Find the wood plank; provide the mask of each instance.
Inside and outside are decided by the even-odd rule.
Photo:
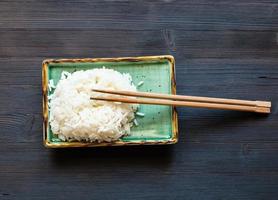
[[[23,158],[27,151],[8,152],[9,158],[18,160],[22,167],[20,171],[8,159],[3,166],[6,170],[0,173],[4,182],[0,183],[1,188],[11,198],[16,199],[20,196],[32,198],[41,197],[39,196],[46,191],[50,192],[47,198],[74,198],[78,196],[84,198],[92,196],[92,191],[96,191],[93,196],[97,198],[108,198],[112,195],[125,198],[170,198],[174,196],[181,199],[184,195],[190,198],[201,198],[212,199],[216,196],[218,197],[247,199],[251,197],[258,198],[268,198],[276,194],[277,168],[273,168],[277,163],[273,152],[278,150],[276,145],[267,146],[251,145],[247,155],[242,151],[239,145],[217,145],[189,144],[181,151],[175,148],[166,149],[161,147],[157,148],[147,147],[148,151],[144,148],[113,149],[95,150],[91,149],[86,151],[77,150],[49,152],[45,151],[34,152],[32,148],[26,148],[31,152],[27,158]],[[131,185],[136,185],[127,191],[125,189]],[[171,159],[179,159],[174,164]],[[68,184],[67,180],[71,180],[72,184]],[[78,192],[71,194],[69,190]],[[165,153],[161,158],[161,151]],[[273,159],[272,163],[266,162]],[[168,185],[165,190],[164,184]],[[41,195],[42,199],[47,197]],[[211,153],[209,157],[207,152]]]
[[[172,30],[141,31],[107,30],[92,30],[88,31],[72,30],[73,31],[51,30],[44,31],[32,30],[31,32],[19,30],[0,31],[0,36],[2,39],[0,50],[0,57],[4,58],[17,57],[27,58],[34,57],[96,57],[119,56],[148,55],[171,54],[178,57],[193,58],[277,58],[278,50],[276,33],[271,31],[259,31],[255,32],[245,31],[192,31]]]
[[[0,2],[0,23],[5,28],[19,28],[24,29],[37,28],[41,29],[50,28],[58,28],[71,29],[80,28],[84,29],[101,28],[105,29],[108,28],[130,30],[130,29],[139,30],[148,30],[170,28],[178,28],[186,30],[221,30],[226,29],[249,30],[270,30],[277,29],[277,9],[275,1],[268,1],[262,2],[242,1],[240,2],[226,1],[222,4],[221,1],[212,1],[208,3],[204,1],[200,1],[195,3],[188,1],[161,1],[157,3],[150,1],[139,2],[99,1],[83,1],[83,3],[77,3],[74,1],[49,1],[51,2],[40,1],[8,2]]]

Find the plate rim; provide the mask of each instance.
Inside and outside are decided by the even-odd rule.
[[[48,74],[48,65],[52,63],[60,63],[93,62],[124,62],[122,61],[131,62],[153,61],[168,60],[171,68],[170,74],[171,84],[171,88],[172,94],[176,94],[176,89],[175,66],[175,58],[171,55],[158,55],[156,56],[150,56],[128,57],[102,58],[83,58],[51,59],[47,59],[43,60],[42,65],[42,90],[43,96],[42,100],[43,114],[43,143],[45,147],[50,148],[57,148],[80,147],[93,147],[116,146],[120,146],[143,145],[159,145],[174,144],[178,142],[178,118],[177,111],[175,107],[173,107],[172,112],[172,136],[170,139],[156,140],[137,140],[130,142],[125,142],[120,140],[113,142],[87,143],[89,142],[66,142],[54,143],[49,140],[48,135]]]

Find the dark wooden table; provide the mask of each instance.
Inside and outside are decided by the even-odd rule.
[[[198,0],[194,1],[99,1],[85,0],[78,2],[71,0],[67,1],[3,0],[0,5],[0,199],[156,199],[278,199],[278,117],[277,112],[278,90],[278,2],[269,0],[213,1]],[[112,148],[51,150],[43,147],[42,138],[41,61],[46,58],[107,57],[150,55],[160,55],[170,54],[176,57],[177,92],[181,94],[233,98],[271,100],[273,104],[272,114],[266,115],[228,111],[183,108],[179,109],[179,143],[172,146],[155,146]]]

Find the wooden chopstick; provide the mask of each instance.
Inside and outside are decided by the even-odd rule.
[[[150,98],[167,99],[178,101],[190,101],[195,102],[193,101],[199,102],[216,103],[227,104],[240,105],[253,106],[262,107],[266,107],[270,108],[271,106],[271,102],[267,101],[253,101],[247,100],[231,99],[221,98],[201,97],[197,96],[177,95],[164,94],[156,93],[141,92],[125,91],[119,91],[103,89],[93,89],[93,91],[98,92],[112,94],[128,96],[142,97],[146,98]]]
[[[207,103],[201,102],[181,101],[166,100],[156,99],[140,99],[125,97],[105,96],[103,97],[91,97],[92,100],[100,100],[118,102],[128,103],[141,104],[149,104],[162,105],[181,106],[196,107],[201,108],[218,109],[231,110],[244,111],[251,112],[266,113],[270,113],[270,108],[266,107],[258,106],[253,106],[237,105],[227,104]]]

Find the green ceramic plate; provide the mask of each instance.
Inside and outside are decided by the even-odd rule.
[[[177,113],[172,107],[155,105],[140,105],[139,111],[146,115],[143,117],[136,116],[139,126],[132,127],[130,135],[122,138],[118,141],[111,143],[104,142],[102,143],[75,142],[62,142],[52,132],[48,122],[48,116],[49,114],[47,97],[50,93],[48,90],[48,80],[53,79],[56,86],[60,78],[62,71],[73,72],[79,70],[86,70],[96,68],[102,68],[103,66],[122,72],[128,72],[132,77],[134,84],[137,85],[140,81],[144,81],[144,84],[137,88],[139,91],[160,93],[175,94],[174,63],[174,58],[171,56],[148,56],[144,57],[107,58],[89,59],[73,59],[45,60],[43,63],[43,69],[42,73],[43,77],[43,106],[44,128],[44,143],[46,147],[58,148],[59,147],[81,147],[104,146],[138,145],[143,144],[172,144],[177,142]]]

